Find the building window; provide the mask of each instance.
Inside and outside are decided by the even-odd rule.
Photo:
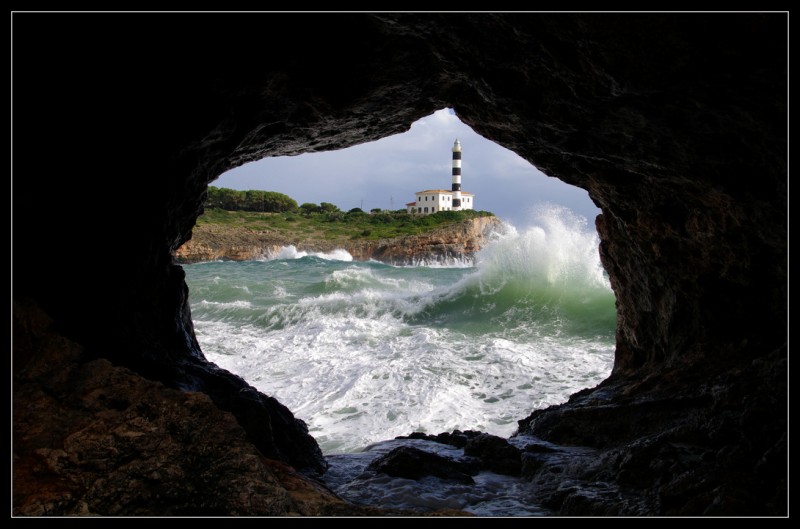
[[[431,211],[434,212],[436,211],[436,207],[435,206],[431,208]]]

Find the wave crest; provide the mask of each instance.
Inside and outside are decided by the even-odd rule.
[[[315,257],[320,259],[338,261],[353,261],[352,255],[344,249],[335,249],[329,252],[314,252],[300,251],[293,245],[282,247],[276,252],[270,253],[267,260],[277,260],[300,259],[306,257]]]

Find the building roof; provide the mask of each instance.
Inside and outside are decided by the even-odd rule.
[[[454,193],[450,190],[437,189],[433,190],[429,190],[419,191],[414,194],[450,194]],[[461,194],[464,195],[474,195],[473,193],[462,191]]]
[[[409,202],[411,203],[407,203],[404,205],[409,206],[415,206],[416,204],[416,202]]]

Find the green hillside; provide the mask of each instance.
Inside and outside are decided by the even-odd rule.
[[[305,204],[293,212],[271,212],[231,211],[218,208],[207,209],[197,220],[197,227],[213,225],[234,228],[242,228],[255,232],[269,231],[289,239],[311,239],[331,241],[342,240],[374,240],[392,238],[407,235],[419,235],[441,227],[477,217],[494,216],[491,212],[470,210],[460,211],[445,211],[423,216],[410,216],[404,210],[394,211],[375,211],[367,213],[357,209],[346,212],[330,210],[309,211]]]

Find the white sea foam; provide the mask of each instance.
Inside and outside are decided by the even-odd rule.
[[[510,225],[506,232],[498,235],[496,241],[477,254],[477,266],[484,276],[525,278],[530,285],[540,286],[544,284],[564,287],[570,290],[595,289],[610,291],[610,285],[600,262],[598,251],[599,240],[596,233],[587,229],[587,219],[576,215],[566,208],[552,205],[541,205],[534,210],[535,224],[520,233]]]
[[[199,302],[200,305],[205,306],[209,306],[225,308],[247,308],[252,307],[252,303],[248,301],[244,300],[240,300],[229,302],[225,302],[209,301],[204,299]]]
[[[344,249],[336,249],[330,252],[314,252],[298,251],[294,245],[282,247],[277,253],[269,254],[268,259],[299,259],[307,256],[311,256],[326,260],[347,261],[352,261],[353,259],[352,255]]]
[[[310,429],[326,452],[353,451],[375,441],[419,431],[434,433],[456,429],[477,429],[503,436],[512,434],[517,421],[535,409],[563,401],[570,393],[597,383],[608,374],[610,352],[608,343],[556,343],[520,344],[501,339],[472,340],[446,330],[404,326],[391,316],[364,318],[308,315],[293,326],[264,335],[262,328],[221,322],[204,324],[197,329],[208,358],[225,368],[242,375],[263,391],[276,396],[310,425]]]

